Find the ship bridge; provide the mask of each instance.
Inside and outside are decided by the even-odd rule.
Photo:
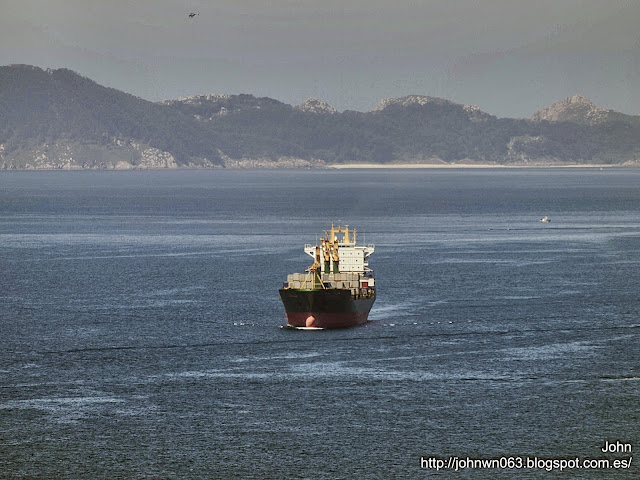
[[[314,245],[306,244],[304,248],[305,253],[312,257],[319,264],[322,273],[331,273],[354,272],[363,274],[371,271],[368,267],[368,259],[375,249],[375,245],[357,246],[357,234],[356,230],[350,231],[347,224],[344,228],[340,226],[336,227],[332,224],[331,230],[325,232],[325,237],[321,239],[320,245]]]

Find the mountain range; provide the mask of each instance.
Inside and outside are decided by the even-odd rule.
[[[339,111],[320,99],[308,99],[300,105],[292,106],[271,98],[259,98],[252,95],[199,95],[158,102],[151,102],[99,84],[68,69],[49,70],[27,65],[0,66],[0,169],[84,169],[255,167],[322,167],[330,164],[363,163],[391,164],[396,163],[531,165],[597,164],[640,165],[640,116],[632,116],[598,107],[581,95],[571,96],[535,113],[528,119],[498,118],[475,107],[429,96],[415,95],[381,100],[377,108],[371,112]]]

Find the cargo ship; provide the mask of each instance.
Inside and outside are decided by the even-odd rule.
[[[368,259],[375,249],[373,245],[357,245],[357,234],[355,230],[349,231],[348,226],[335,228],[334,223],[317,245],[306,244],[303,250],[315,260],[303,273],[295,273],[289,274],[279,293],[284,306],[287,320],[287,326],[300,329],[324,329],[349,327],[365,323],[376,297],[374,274],[368,265]]]

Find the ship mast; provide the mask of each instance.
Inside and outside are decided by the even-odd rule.
[[[316,244],[315,251],[315,255],[314,262],[308,269],[311,276],[312,289],[325,288],[321,276],[321,246]]]

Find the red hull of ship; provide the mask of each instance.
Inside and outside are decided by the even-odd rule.
[[[365,323],[368,318],[368,311],[364,312],[331,313],[305,312],[286,313],[288,325],[294,327],[334,328],[345,328],[354,326]]]
[[[285,289],[280,289],[280,295],[284,305],[288,324],[293,327],[322,328],[344,328],[366,323],[368,315],[375,300],[375,292],[371,291],[369,296],[365,298],[354,298],[350,290],[346,289],[305,290],[299,289]]]

